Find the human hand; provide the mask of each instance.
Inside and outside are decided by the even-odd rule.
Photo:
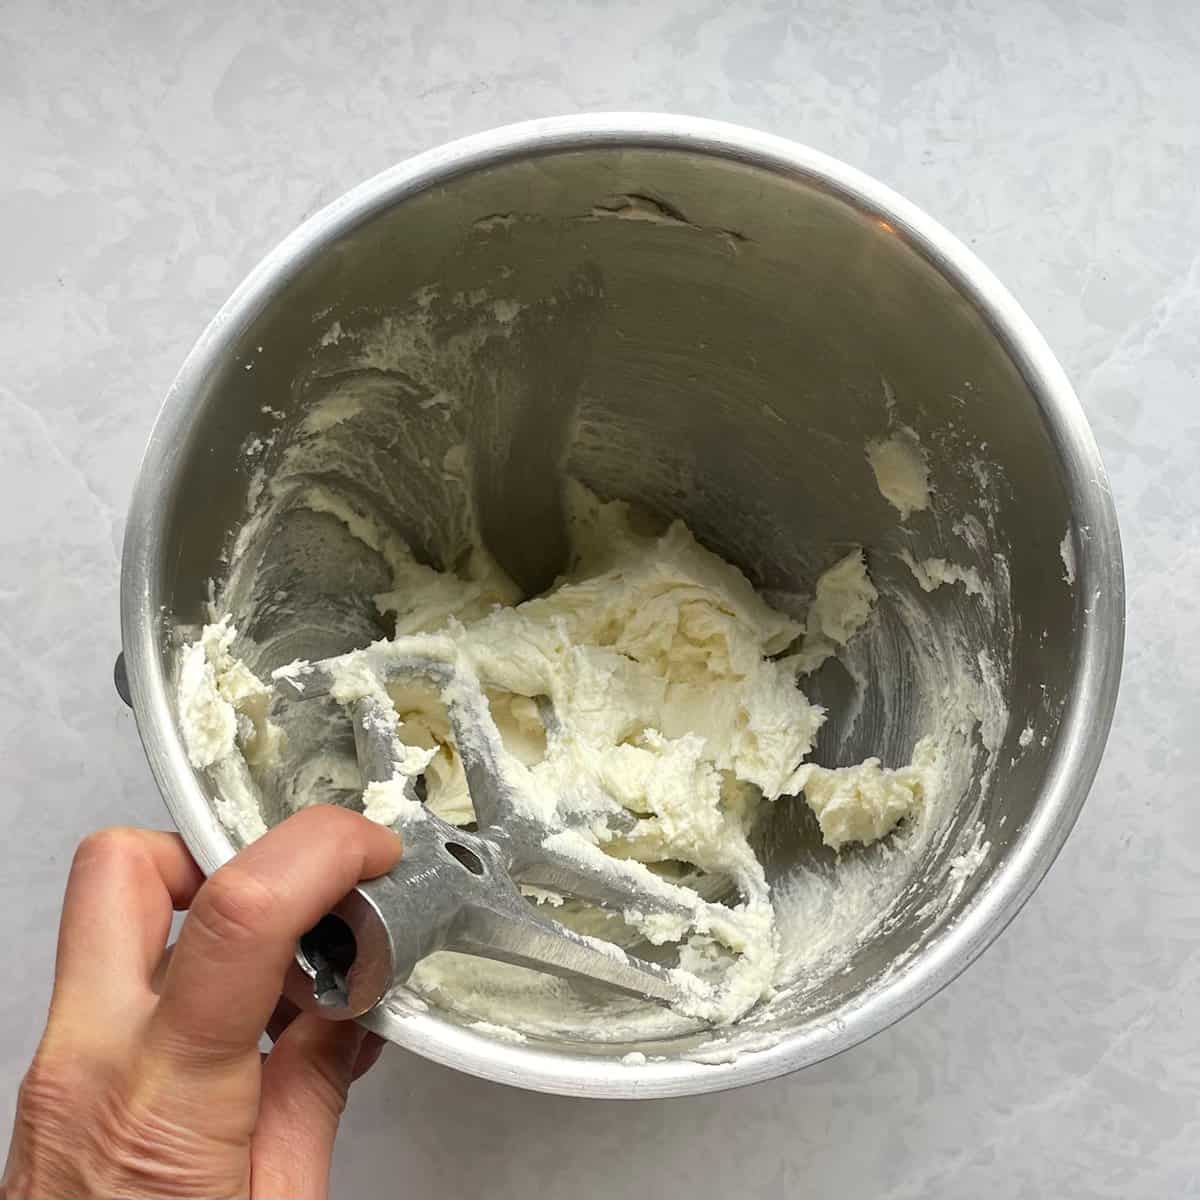
[[[46,1030],[20,1091],[14,1134],[0,1189],[0,1200],[56,1200],[125,1197],[297,1200],[325,1200],[333,1143],[349,1085],[377,1058],[383,1043],[353,1022],[333,1022],[280,1005],[280,990],[298,938],[361,880],[385,873],[401,855],[398,835],[347,810],[319,805],[290,817],[205,880],[177,835],[128,829],[109,830],[84,839],[71,867],[59,933],[56,975]],[[173,910],[190,909],[172,953],[163,961]],[[265,1059],[257,1048],[264,1030],[278,1039]]]

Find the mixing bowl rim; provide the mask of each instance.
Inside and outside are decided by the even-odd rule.
[[[760,1050],[743,1051],[727,1063],[676,1060],[629,1065],[611,1058],[495,1040],[426,1011],[375,1014],[371,1023],[389,1038],[431,1059],[490,1080],[558,1094],[614,1098],[649,1098],[704,1093],[772,1078],[825,1059],[871,1037],[918,1007],[963,971],[1016,915],[1049,868],[1074,824],[1098,768],[1115,707],[1124,641],[1124,580],[1118,524],[1107,477],[1080,404],[1061,366],[1028,316],[986,266],[934,219],[879,181],[818,151],[774,135],[700,118],[644,113],[599,113],[532,120],[464,138],[409,159],[363,182],[309,218],[259,262],[203,331],[164,398],[138,473],[127,518],[121,574],[121,637],[135,716],[151,770],[174,820],[202,868],[209,873],[232,855],[233,845],[205,798],[175,725],[160,651],[164,617],[157,585],[169,510],[205,382],[220,366],[245,329],[292,279],[339,238],[406,199],[469,173],[536,156],[594,149],[657,149],[731,160],[818,188],[866,213],[925,257],[985,319],[1035,396],[1062,461],[1075,532],[1078,665],[1056,749],[1031,818],[1019,838],[955,921],[872,993]]]

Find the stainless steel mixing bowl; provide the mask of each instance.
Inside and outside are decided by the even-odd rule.
[[[841,971],[726,1040],[723,1066],[697,1061],[697,1036],[658,1046],[642,1066],[619,1061],[631,1045],[502,1042],[437,1009],[378,1015],[375,1026],[419,1053],[484,1077],[548,1091],[607,1097],[681,1095],[749,1083],[803,1067],[858,1043],[909,1012],[952,979],[1003,929],[1043,876],[1074,823],[1101,756],[1116,696],[1123,643],[1123,578],[1115,511],[1094,442],[1068,380],[1034,326],[993,275],[937,223],[879,183],[819,153],[780,139],[713,122],[664,116],[596,115],[533,122],[466,139],[411,160],[361,185],[306,222],[253,271],[201,336],[166,398],[142,465],[129,513],[122,574],[122,632],[132,699],[149,762],[171,812],[197,859],[210,871],[234,851],[213,811],[209,784],[191,769],[176,724],[172,684],[179,628],[195,625],[247,500],[247,442],[272,431],[272,414],[303,404],[296,378],[329,322],[384,312],[425,286],[463,295],[484,287],[532,304],[554,292],[563,300],[557,347],[529,348],[500,366],[531,381],[529,412],[502,412],[483,394],[471,435],[477,455],[494,453],[536,473],[566,449],[571,470],[596,488],[686,519],[700,538],[767,588],[806,591],[835,548],[861,544],[882,574],[896,545],[897,513],[879,496],[862,445],[902,423],[928,446],[938,513],[914,516],[911,535],[931,554],[952,545],[952,516],[988,482],[995,543],[1010,572],[1012,622],[1002,633],[978,627],[979,648],[1012,657],[1004,697],[1011,713],[991,784],[978,807],[987,854],[944,911],[931,913],[914,898],[867,938]],[[871,687],[884,699],[843,736],[845,753],[903,760],[913,743],[907,678],[876,678]],[[408,481],[393,514],[431,560],[443,551],[419,507],[434,493],[408,446],[377,446],[379,476]],[[529,525],[493,508],[485,521],[487,536],[519,546]],[[568,428],[554,416],[554,391],[568,375],[580,401]],[[785,819],[770,856],[777,876],[791,853]]]

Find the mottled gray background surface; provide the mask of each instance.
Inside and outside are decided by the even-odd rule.
[[[117,575],[123,516],[133,473],[160,397],[203,324],[258,257],[295,224],[361,178],[442,140],[520,118],[589,109],[671,109],[746,123],[814,145],[876,175],[928,209],[973,246],[1024,302],[1075,380],[1111,471],[1127,550],[1130,624],[1125,683],[1108,755],[1078,828],[1047,881],[1004,938],[962,979],[897,1027],[838,1059],[779,1082],[701,1099],[629,1104],[567,1101],[503,1090],[392,1050],[352,1097],[334,1171],[338,1196],[561,1196],[1114,1197],[1153,1200],[1200,1194],[1200,650],[1200,12],[1194,0],[789,3],[754,0],[561,3],[443,0],[161,4],[149,2],[4,3],[0,7],[0,788],[4,985],[0,992],[0,1120],[7,1128],[18,1078],[35,1043],[48,988],[59,894],[73,845],[84,831],[109,822],[167,824],[130,720],[109,683],[118,642]]]

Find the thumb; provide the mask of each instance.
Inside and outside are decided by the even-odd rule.
[[[291,1023],[271,1051],[264,1065],[258,1121],[253,1135],[252,1166],[252,1196],[274,1199],[283,1195],[295,1200],[327,1200],[329,1172],[334,1142],[366,1031],[354,1021],[332,1021],[304,1012]]]

